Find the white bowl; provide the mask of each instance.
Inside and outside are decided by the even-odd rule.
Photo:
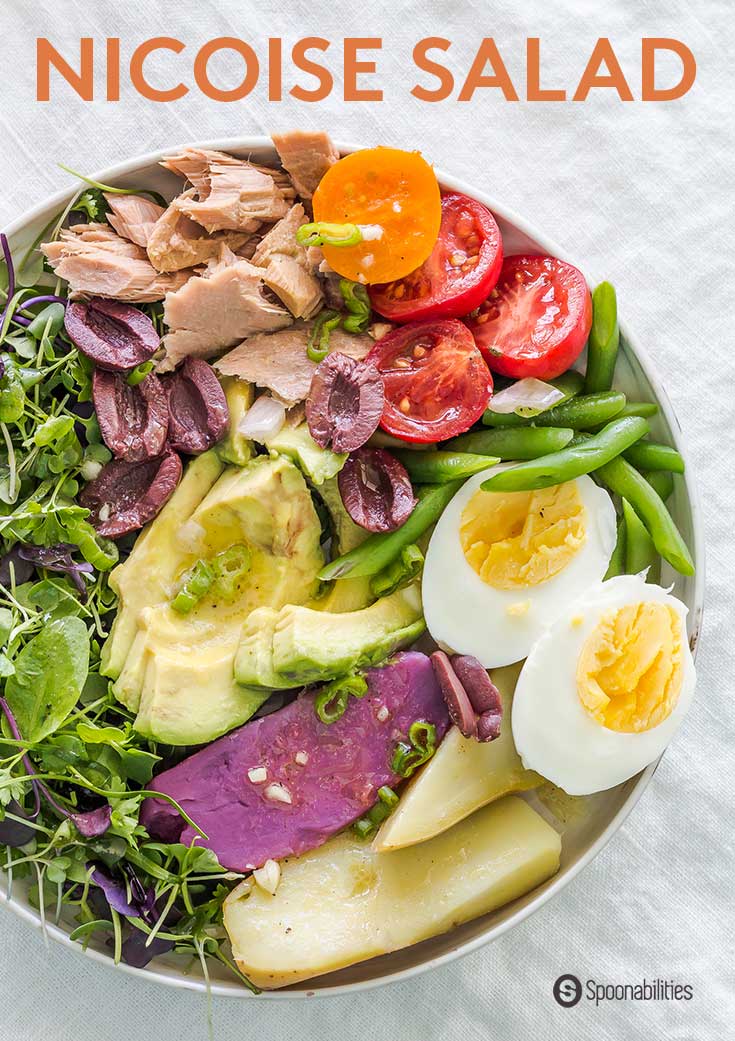
[[[291,1000],[305,996],[342,994],[408,978],[479,948],[511,929],[567,885],[602,849],[635,806],[658,766],[654,764],[616,789],[588,798],[585,813],[563,828],[561,869],[551,880],[507,906],[447,933],[407,948],[280,991],[263,994],[260,1000]],[[688,466],[686,475],[678,480],[669,506],[695,561],[696,573],[691,579],[680,576],[664,565],[661,584],[673,583],[677,594],[689,608],[688,624],[691,647],[696,648],[703,610],[704,572],[703,526],[697,492]],[[623,325],[616,383],[634,400],[654,400],[661,410],[652,422],[653,437],[674,445],[687,458],[680,427],[665,391],[647,355]],[[442,186],[477,198],[492,210],[501,228],[506,254],[527,251],[549,253],[585,267],[544,235],[486,193],[437,170]],[[177,145],[109,167],[93,175],[96,180],[125,187],[148,187],[170,197],[180,188],[180,180],[156,165],[161,156],[179,151]],[[6,230],[15,257],[22,254],[52,217],[67,204],[78,185],[72,185],[12,223]],[[168,955],[156,959],[145,969],[117,966],[128,973],[165,984],[202,991],[206,988],[199,970],[180,958]],[[264,137],[245,137],[198,143],[201,147],[216,148],[272,165],[278,160],[271,141]],[[101,941],[93,941],[86,950],[68,937],[73,925],[62,924],[46,924],[47,933],[70,948],[108,966],[114,965],[109,951]],[[210,966],[214,995],[252,997],[249,991],[217,965]],[[15,882],[8,906],[38,929],[41,925],[37,911],[32,907],[22,886]],[[342,154],[356,150],[354,145],[339,145]],[[0,885],[4,899],[6,886]]]

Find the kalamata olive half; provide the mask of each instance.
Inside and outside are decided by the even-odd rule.
[[[129,386],[125,375],[96,369],[93,376],[93,399],[96,415],[104,442],[116,458],[136,462],[156,457],[163,451],[168,431],[168,401],[163,385],[157,376],[150,374],[134,387]]]
[[[65,314],[65,328],[68,335],[79,351],[92,360],[98,367],[111,371],[127,371],[150,359],[160,346],[160,338],[150,318],[142,311],[128,304],[119,301],[95,297],[85,301],[74,301],[67,306]]]
[[[474,710],[478,715],[492,711],[502,717],[502,701],[498,690],[493,683],[484,667],[478,659],[469,655],[454,655],[451,660],[452,667],[467,693]]]
[[[180,369],[166,379],[166,389],[168,394],[169,422],[168,442],[171,447],[190,455],[202,453],[221,440],[226,434],[229,423],[229,412],[224,392],[211,366],[203,360],[189,357]]]
[[[306,403],[306,417],[312,437],[323,448],[331,447],[336,453],[351,452],[363,446],[377,428],[383,412],[385,397],[383,380],[375,365],[335,352],[321,362],[314,373]]]
[[[430,657],[436,678],[442,692],[452,722],[456,725],[464,737],[475,737],[478,720],[465,690],[458,678],[447,655],[442,651],[436,651]]]
[[[101,535],[111,538],[118,538],[141,527],[156,516],[176,488],[182,473],[182,464],[178,454],[168,449],[159,457],[141,462],[133,463],[123,460],[113,460],[105,465],[99,475],[82,490],[79,499],[81,505],[91,511],[90,521]]]
[[[502,713],[490,710],[481,714],[478,719],[477,724],[476,736],[478,741],[483,742],[488,742],[494,740],[500,736],[501,731]]]
[[[384,449],[376,448],[360,448],[349,456],[338,476],[338,486],[344,506],[355,523],[371,532],[386,532],[395,530],[403,524],[411,514],[416,502],[410,479],[403,465]]]

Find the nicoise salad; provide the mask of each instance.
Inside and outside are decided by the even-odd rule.
[[[582,798],[623,783],[661,756],[691,704],[695,679],[684,605],[660,581],[661,567],[691,576],[694,562],[665,504],[684,465],[678,451],[648,436],[655,403],[628,400],[616,385],[617,303],[608,282],[590,292],[581,271],[552,255],[506,255],[495,216],[477,200],[443,188],[420,153],[378,146],[340,157],[325,132],[276,134],[273,166],[193,146],[163,158],[170,191],[104,185],[88,180],[27,251],[13,255],[5,235],[0,346],[0,842],[9,886],[24,882],[43,919],[60,919],[82,944],[105,942],[114,958],[139,967],[168,952],[222,963],[253,989],[281,987],[419,942],[512,901],[548,880],[559,868],[564,828],[547,794]]]

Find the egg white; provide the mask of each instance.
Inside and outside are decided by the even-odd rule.
[[[426,554],[422,585],[424,613],[429,632],[437,643],[450,652],[473,655],[488,669],[509,665],[526,657],[533,644],[570,602],[590,586],[600,582],[606,571],[616,542],[616,515],[610,496],[586,475],[575,480],[585,511],[585,541],[564,569],[541,584],[507,590],[496,589],[483,581],[465,558],[460,539],[461,515],[468,502],[488,477],[511,464],[502,464],[468,480],[446,507],[435,528]],[[529,600],[528,610],[520,614],[509,614],[507,609]]]
[[[691,704],[695,685],[695,668],[686,633],[687,607],[661,587],[646,583],[642,575],[613,578],[589,590],[565,611],[535,645],[521,671],[513,700],[512,728],[515,744],[525,767],[533,769],[571,795],[584,795],[614,787],[636,774],[660,756],[678,729]],[[669,716],[655,728],[638,733],[617,732],[600,725],[584,709],[577,692],[576,669],[584,643],[607,612],[644,601],[665,603],[677,611],[682,625],[682,685],[678,701]]]

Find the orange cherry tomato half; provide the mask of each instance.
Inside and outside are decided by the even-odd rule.
[[[464,433],[480,418],[492,395],[492,377],[467,327],[459,320],[429,321],[405,324],[375,343],[367,359],[377,367],[383,377],[385,392],[385,404],[380,426],[388,433],[409,442],[434,443]]]
[[[388,282],[402,277],[419,267],[429,256],[436,242],[441,222],[441,200],[439,188],[433,169],[420,154],[386,147],[358,151],[342,158],[324,175],[313,196],[314,220],[338,224],[349,223],[360,225],[365,239],[357,245],[348,247],[324,246],[323,252],[330,266],[343,277],[366,283]]]
[[[480,350],[493,372],[512,378],[535,377],[544,381],[559,376],[571,366],[583,350],[591,328],[592,314],[591,296],[585,278],[577,268],[561,260],[546,255],[511,255],[504,260],[498,282],[476,316],[466,321]]]
[[[465,316],[485,300],[497,282],[501,270],[503,255],[501,234],[494,217],[486,207],[477,201],[459,193],[450,193],[442,196],[442,220],[438,239],[431,254],[421,267],[402,279],[386,284],[370,286],[370,302],[377,312],[392,321],[399,322],[432,318],[451,318]]]

